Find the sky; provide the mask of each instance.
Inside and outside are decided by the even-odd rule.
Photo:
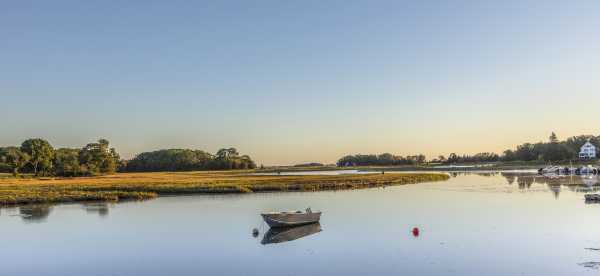
[[[600,134],[598,103],[600,99],[600,1],[148,1],[0,1],[0,117],[0,145],[17,145],[29,137],[44,137],[56,147],[80,147],[99,138],[107,138],[123,157],[130,158],[139,152],[167,148],[193,148],[214,152],[223,147],[235,147],[243,154],[248,154],[260,164],[283,165],[310,162],[332,163],[345,154],[390,152],[401,156],[422,153],[431,158],[452,153],[500,152],[521,143],[545,140],[554,130],[560,138],[583,134]]]

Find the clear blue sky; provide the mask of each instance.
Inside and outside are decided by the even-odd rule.
[[[0,145],[14,145],[29,137],[44,137],[56,146],[81,146],[100,137],[108,138],[126,158],[139,152],[163,148],[198,148],[214,152],[220,147],[234,146],[266,165],[315,161],[332,162],[346,153],[374,153],[389,152],[402,155],[424,153],[431,157],[452,152],[500,151],[522,142],[543,140],[554,130],[560,138],[580,134],[600,134],[598,104],[600,100],[600,1],[218,1],[55,1],[4,1],[0,3],[0,86],[2,126]]]

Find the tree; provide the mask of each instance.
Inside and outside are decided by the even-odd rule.
[[[13,175],[15,176],[19,175],[19,170],[23,168],[30,161],[31,157],[27,154],[23,152],[17,147],[8,147],[3,149],[2,155],[2,159],[11,167]]]
[[[114,148],[109,148],[109,141],[105,139],[99,139],[97,143],[90,143],[83,147],[79,154],[79,161],[82,166],[82,170],[91,175],[104,174],[110,174],[116,172],[118,162],[120,157]]]
[[[527,143],[517,146],[517,148],[515,152],[514,151],[517,160],[526,161],[537,160],[538,156],[534,150],[534,145],[529,143]]]
[[[48,172],[52,167],[52,162],[54,155],[54,150],[48,141],[38,138],[33,139],[29,139],[23,142],[21,146],[21,151],[29,155],[30,157],[30,164],[32,165],[33,169],[35,175],[44,174]]]
[[[78,149],[61,148],[55,151],[54,164],[55,175],[66,176],[78,176],[83,174],[83,172],[79,162],[79,158],[80,150]]]
[[[441,162],[446,162],[446,159],[444,155],[439,155],[438,157],[438,161]]]
[[[553,132],[552,132],[549,138],[550,143],[558,143],[559,141],[556,134]]]
[[[237,157],[239,156],[237,149],[233,148],[223,148],[218,151],[217,154],[216,153],[218,159],[224,160]]]
[[[447,161],[449,163],[456,163],[460,160],[457,159],[459,159],[457,154],[456,153],[452,153],[448,156]]]
[[[257,167],[252,159],[247,155],[240,156],[235,148],[225,148],[220,150],[214,155],[201,150],[181,149],[168,149],[141,153],[131,160],[128,161],[125,167],[121,168],[122,171],[186,171],[216,169],[253,169]]]
[[[516,156],[514,152],[511,150],[505,150],[503,153],[502,160],[505,161],[514,161],[516,160]]]
[[[339,159],[336,164],[340,167],[353,166],[385,166],[408,165],[415,165],[420,164],[425,162],[425,156],[421,154],[419,155],[409,156],[405,157],[393,155],[389,153],[384,153],[379,155],[371,154],[366,155],[362,154],[350,155],[345,156]]]
[[[377,156],[377,165],[392,165],[394,162],[394,157],[392,154],[388,153],[384,153]]]

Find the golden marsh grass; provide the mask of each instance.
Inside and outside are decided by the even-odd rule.
[[[430,173],[384,174],[349,175],[304,175],[300,176],[266,175],[252,175],[246,171],[229,172],[167,172],[145,173],[120,173],[112,175],[93,177],[63,178],[0,178],[0,205],[86,201],[109,201],[150,199],[160,195],[230,193],[266,192],[271,191],[309,191],[355,189],[447,180],[449,175]]]

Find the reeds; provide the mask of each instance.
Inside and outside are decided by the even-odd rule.
[[[247,172],[199,172],[121,173],[114,175],[93,177],[28,179],[10,178],[0,178],[0,205],[86,201],[102,201],[141,200],[153,198],[160,195],[195,194],[216,194],[285,191],[311,191],[355,189],[448,180],[448,175],[444,174],[426,173],[347,175],[320,175],[286,176],[252,175]]]

